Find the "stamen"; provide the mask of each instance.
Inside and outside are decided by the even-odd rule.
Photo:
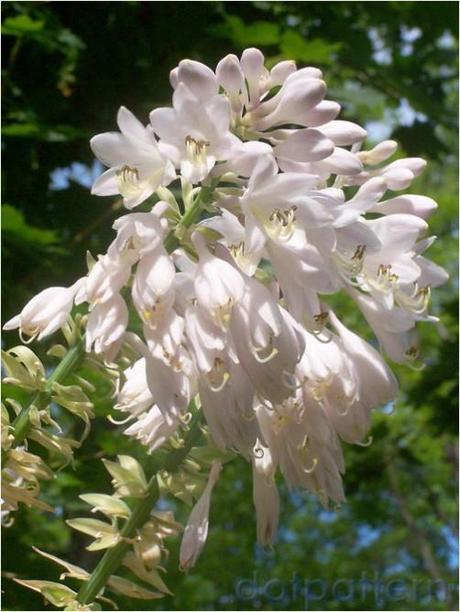
[[[401,290],[396,293],[395,298],[399,306],[415,314],[422,314],[427,308],[429,303],[431,292],[431,287],[428,285],[419,289],[417,283],[414,283],[414,292],[409,296]]]
[[[118,189],[121,195],[125,198],[135,198],[143,191],[143,183],[140,179],[139,172],[137,168],[126,165],[116,172]]]
[[[256,347],[250,342],[251,351],[256,360],[261,364],[269,362],[273,358],[278,354],[278,349],[272,346],[272,337],[270,341],[266,347]],[[264,351],[270,350],[271,349],[269,354],[264,357],[259,355]]]
[[[373,440],[373,436],[369,436],[369,437],[366,441],[366,442],[355,441],[354,444],[355,444],[362,447],[368,447],[372,444]]]
[[[125,419],[119,420],[116,419],[110,415],[106,418],[113,424],[116,425],[122,425],[135,418],[134,415],[129,414],[128,417],[124,418]]]
[[[24,332],[22,328],[20,325],[18,333],[22,343],[27,345],[33,342],[39,334],[41,330],[37,327],[31,329],[27,331],[25,329]],[[24,338],[24,333],[28,334],[29,338]]]
[[[190,161],[195,164],[198,163],[203,163],[206,161],[207,151],[210,145],[210,143],[206,141],[197,140],[189,136],[185,137],[186,152],[187,156]]]
[[[336,251],[333,255],[338,264],[338,270],[343,279],[354,286],[360,286],[360,283],[355,280],[358,275],[362,272],[365,252],[366,250],[366,245],[358,245],[354,253],[351,257],[347,254]]]
[[[267,228],[268,233],[281,240],[288,240],[292,235],[295,228],[295,224],[296,218],[295,213],[298,207],[294,205],[288,209],[274,209],[269,218],[270,225]]]
[[[207,375],[208,384],[213,392],[220,392],[225,386],[230,377],[230,373],[224,369],[225,365],[224,361],[217,356],[214,361],[214,365],[211,371]],[[219,375],[220,377],[220,383],[219,380]]]
[[[303,467],[302,470],[304,473],[309,474],[313,473],[316,468],[318,464],[318,459],[315,457],[313,460],[312,466],[309,468]]]

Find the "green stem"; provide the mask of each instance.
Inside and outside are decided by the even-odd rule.
[[[175,229],[169,232],[164,242],[165,249],[170,253],[176,249],[180,244],[180,237],[177,235],[181,228],[189,228],[198,218],[204,204],[208,203],[210,201],[215,188],[215,181],[209,186],[203,186],[190,207],[185,212]]]
[[[138,500],[128,520],[120,531],[123,540],[113,547],[106,551],[93,572],[89,580],[83,584],[78,594],[78,601],[82,604],[89,604],[94,600],[108,581],[110,577],[120,565],[131,544],[128,540],[134,537],[136,533],[148,520],[154,505],[159,495],[157,477],[155,473],[150,480],[148,486],[146,496]],[[171,473],[176,471],[193,446],[197,441],[200,434],[201,413],[197,412],[192,422],[183,447],[171,452],[164,462],[161,468]]]
[[[37,391],[13,422],[12,425],[14,429],[14,444],[15,446],[21,443],[27,435],[30,428],[30,421],[29,417],[32,407],[38,403],[41,403],[44,399],[48,399],[51,394],[54,383],[63,381],[69,375],[81,358],[84,352],[84,338],[80,338],[70,349],[65,356],[52,373],[45,384],[45,388],[41,391]]]

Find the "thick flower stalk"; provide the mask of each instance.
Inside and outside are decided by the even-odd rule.
[[[142,205],[141,212],[129,212],[114,222],[116,235],[106,252],[91,260],[88,273],[68,288],[49,288],[34,298],[4,328],[18,328],[22,337],[42,339],[63,325],[74,304],[87,304],[85,350],[113,363],[125,346],[138,356],[124,371],[115,406],[128,423],[125,433],[141,441],[150,453],[180,437],[192,400],[203,414],[212,443],[222,452],[230,450],[242,454],[252,465],[258,541],[271,546],[276,534],[279,509],[276,475],[279,471],[290,487],[303,487],[317,495],[324,505],[344,501],[342,441],[364,444],[369,429],[371,410],[394,400],[399,386],[385,359],[416,366],[420,352],[416,329],[418,322],[438,320],[428,310],[431,289],[446,281],[447,273],[423,255],[435,238],[429,237],[426,219],[437,207],[430,197],[403,193],[426,164],[421,158],[389,159],[396,153],[397,143],[387,140],[367,150],[365,130],[354,123],[339,119],[340,105],[326,99],[326,85],[320,70],[310,67],[298,69],[292,61],[282,61],[269,70],[259,49],[246,49],[241,56],[227,55],[214,70],[196,61],[183,60],[171,72],[172,106],[152,110],[147,127],[121,106],[117,119],[120,132],[103,133],[90,140],[94,153],[108,168],[92,187],[94,195],[120,195],[128,211]],[[181,564],[188,569],[195,563],[206,541],[211,493],[220,472],[219,459],[210,468],[209,480],[191,513],[181,550]],[[374,332],[377,342],[371,345],[343,324],[330,305],[330,296],[341,293],[350,296]],[[178,477],[158,474],[164,490],[178,491]],[[128,329],[129,306],[138,314],[140,334]]]

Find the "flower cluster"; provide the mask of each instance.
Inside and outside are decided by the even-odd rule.
[[[122,106],[117,119],[120,132],[103,133],[90,140],[94,153],[108,168],[93,184],[94,195],[120,195],[127,210],[145,203],[140,212],[130,212],[113,223],[116,236],[105,254],[90,262],[89,273],[69,288],[49,288],[34,298],[5,328],[19,328],[22,334],[42,338],[61,326],[75,304],[89,304],[85,349],[114,361],[123,343],[128,343],[140,356],[124,373],[125,381],[119,390],[116,407],[133,421],[125,432],[140,439],[152,452],[172,437],[185,420],[192,399],[201,409],[216,447],[240,452],[252,464],[259,542],[270,545],[276,532],[279,504],[275,478],[278,467],[289,487],[306,487],[325,503],[343,501],[342,475],[344,468],[340,439],[356,444],[366,438],[372,409],[394,399],[398,383],[379,351],[345,326],[330,305],[334,293],[346,294],[357,306],[377,337],[381,351],[397,362],[414,362],[419,354],[415,328],[418,321],[436,321],[427,311],[431,288],[446,282],[446,273],[422,255],[434,239],[425,237],[428,226],[425,219],[437,206],[429,197],[403,193],[426,164],[419,158],[388,160],[396,153],[396,143],[387,140],[368,150],[362,148],[367,133],[359,125],[339,119],[340,105],[325,99],[326,87],[320,70],[284,61],[267,70],[262,53],[253,48],[221,60],[214,71],[199,62],[184,59],[171,73],[172,107],[153,109],[146,127]],[[192,515],[183,552],[185,565],[192,565],[206,536],[210,492],[219,472],[215,467],[204,499]],[[137,323],[128,330],[128,296],[138,315]]]

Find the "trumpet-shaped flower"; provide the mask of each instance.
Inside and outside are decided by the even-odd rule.
[[[132,209],[140,204],[154,193],[160,186],[169,184],[175,177],[174,169],[170,161],[163,157],[159,149],[152,130],[149,126],[144,127],[127,108],[121,107],[118,113],[117,122],[121,132],[110,132],[98,135],[92,138],[90,143],[94,153],[103,164],[109,167],[95,182],[92,188],[92,194],[103,196],[121,194],[125,207]]]
[[[81,279],[68,288],[64,287],[51,287],[44,290],[32,298],[22,310],[20,314],[17,315],[4,324],[3,329],[10,330],[19,328],[21,337],[26,336],[30,337],[23,342],[30,342],[37,338],[39,340],[55,332],[64,325],[71,311],[75,295],[79,288],[83,284],[83,279]]]

